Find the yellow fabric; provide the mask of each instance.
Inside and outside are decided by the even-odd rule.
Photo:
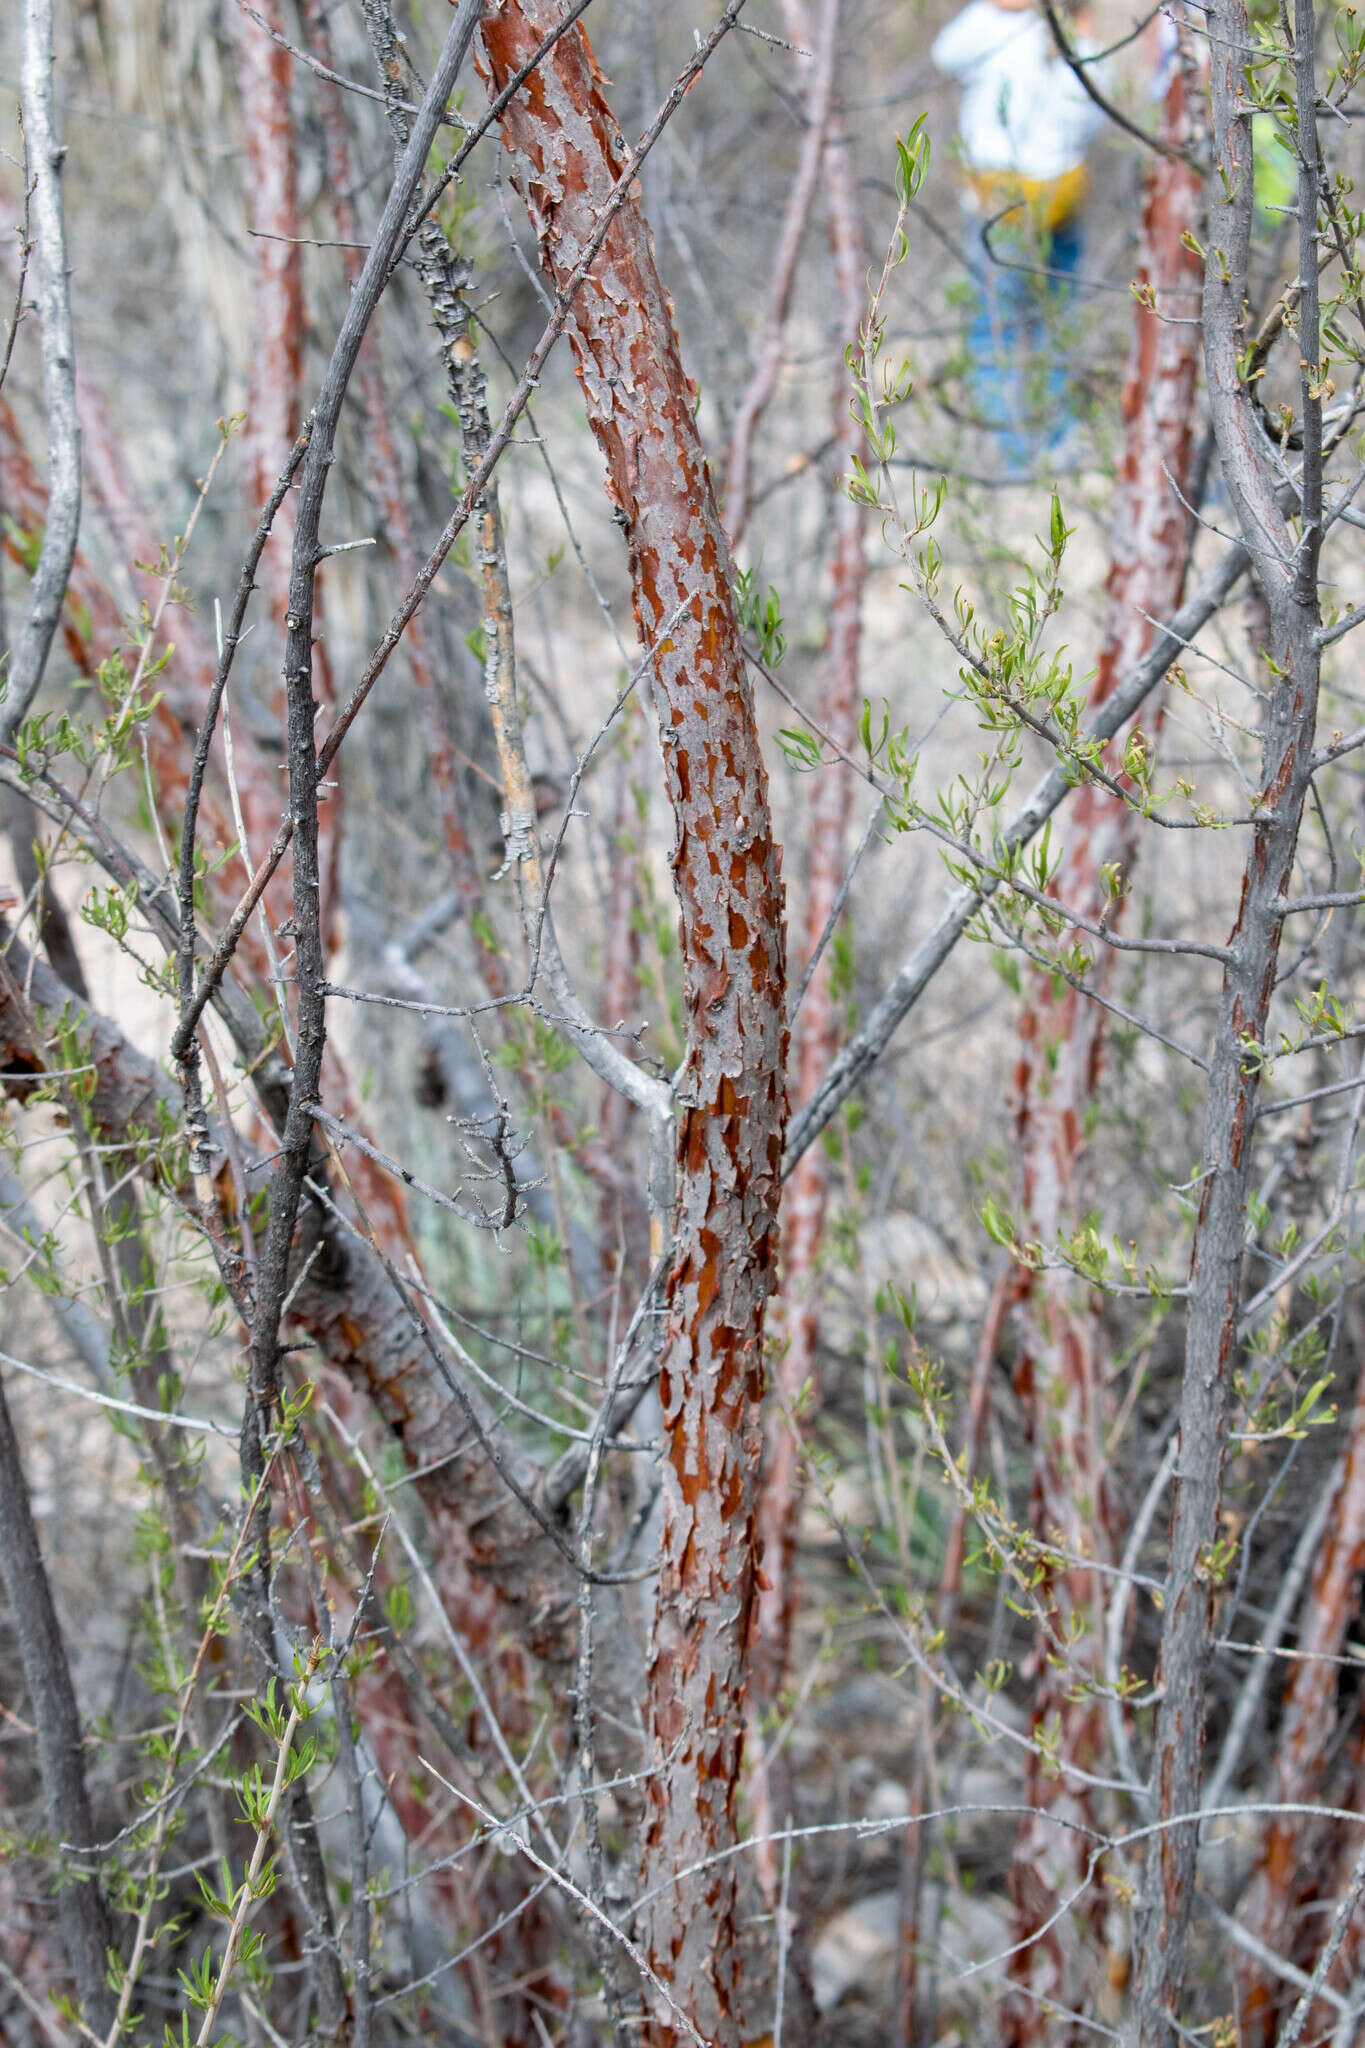
[[[1035,229],[1043,233],[1053,233],[1079,210],[1087,190],[1087,173],[1084,165],[1077,165],[1054,180],[1029,179],[1011,171],[966,171],[967,181],[983,214],[989,217],[1021,201],[1027,206]]]

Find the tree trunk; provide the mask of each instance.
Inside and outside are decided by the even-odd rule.
[[[590,423],[607,459],[610,490],[628,536],[638,634],[648,646],[683,604],[652,665],[665,771],[677,834],[672,866],[679,903],[687,1021],[686,1064],[679,1092],[678,1193],[660,1380],[664,1425],[664,1528],[648,1687],[655,1752],[641,1874],[648,1899],[639,1916],[644,1952],[670,1996],[714,2048],[740,2040],[734,1859],[678,1876],[734,1844],[749,1629],[755,1588],[754,1515],[761,1432],[763,1314],[774,1276],[784,1108],[785,975],[782,891],[752,697],[741,653],[728,557],[675,332],[638,198],[621,206],[572,309],[570,332]],[[586,38],[577,28],[557,41],[530,91],[509,103],[501,128],[551,276],[562,287],[585,247],[626,156]],[[511,4],[484,21],[486,64],[497,89],[529,58],[555,17],[549,0]],[[660,2047],[679,2038],[676,2016],[660,2003],[646,2018],[645,2038]]]
[[[506,1630],[553,1671],[567,1668],[573,1654],[574,1586],[566,1561],[546,1531],[510,1492],[498,1463],[529,1498],[539,1477],[530,1460],[500,1433],[476,1391],[463,1380],[457,1361],[441,1352],[425,1326],[404,1313],[380,1252],[309,1201],[301,1215],[292,1271],[308,1268],[292,1293],[288,1324],[315,1342],[324,1360],[370,1401],[420,1475],[416,1486],[432,1523],[438,1585],[451,1619],[472,1649],[485,1650]],[[88,1106],[92,1129],[104,1143],[123,1150],[147,1131],[178,1124],[181,1098],[154,1060],[132,1046],[113,1024],[83,1004],[14,938],[7,950],[8,974],[0,976],[0,1075],[21,1100],[28,1078],[48,1065],[48,1026],[69,1004],[71,1028],[88,1048],[96,1079]],[[162,1169],[154,1147],[143,1164],[149,1177]],[[479,1429],[493,1455],[470,1454]],[[248,1177],[257,1163],[249,1145],[240,1147]],[[23,1004],[12,998],[18,984],[28,993]]]
[[[1180,605],[1189,545],[1186,499],[1198,365],[1201,260],[1193,248],[1201,215],[1201,179],[1188,163],[1160,154],[1147,177],[1137,275],[1138,308],[1124,394],[1125,446],[1112,515],[1106,630],[1090,701],[1097,710],[1147,651],[1157,628]],[[1111,1563],[1113,1520],[1104,1452],[1106,1363],[1096,1300],[1067,1270],[1018,1268],[1014,1283],[1019,1337],[1014,1383],[1027,1421],[1032,1464],[1030,1519],[1034,1535],[1076,1557]],[[1087,1829],[1102,1823],[1091,1788],[1046,1770],[1037,1752],[1031,1752],[1025,1785],[1034,1814],[1021,1828],[1011,1876],[1017,1952],[1010,1970],[1021,1991],[1006,2007],[1006,2039],[1016,2048],[1079,2040],[1081,2029],[1049,2010],[1087,2011],[1105,1950],[1118,1971],[1122,1941],[1112,1896],[1097,1878],[1078,1905],[1079,1944],[1052,1922],[1060,1900],[1084,1883],[1092,1855]],[[1015,1135],[1022,1236],[1049,1249],[1075,1228],[1085,1205],[1078,1192],[1088,1112],[1100,1078],[1105,1010],[1039,969],[1030,976],[1015,1070]],[[1073,1646],[1063,1667],[1040,1630],[1032,1665],[1032,1725],[1061,1756],[1092,1772],[1103,1765],[1104,1707],[1093,1697],[1075,1698],[1076,1682],[1101,1675],[1105,1578],[1076,1565],[1055,1573],[1044,1589],[1057,1637]],[[1139,819],[1109,791],[1087,783],[1072,800],[1065,852],[1053,889],[1060,904],[1094,924],[1112,907],[1101,870],[1117,867],[1127,888],[1138,845]],[[1179,150],[1189,137],[1184,80],[1177,66],[1166,92],[1160,138]],[[1123,735],[1110,744],[1110,773],[1122,756]],[[1109,958],[1102,946],[1095,976],[1104,980]]]
[[[1311,0],[1295,0],[1294,29],[1299,168],[1300,402],[1304,448],[1297,535],[1291,533],[1277,498],[1278,468],[1241,372],[1253,193],[1251,120],[1244,84],[1254,45],[1243,0],[1216,0],[1210,15],[1214,148],[1203,308],[1205,362],[1211,415],[1224,479],[1271,618],[1260,775],[1237,916],[1230,938],[1208,1084],[1199,1206],[1191,1258],[1172,1527],[1160,1656],[1161,1696],[1152,1765],[1153,1819],[1162,1824],[1150,1839],[1138,1925],[1138,1997],[1126,2038],[1148,2048],[1175,2048],[1194,1900],[1205,1710],[1233,1368],[1237,1348],[1245,1226],[1253,1169],[1253,1129],[1266,1027],[1313,751],[1320,674],[1318,560],[1322,530],[1322,402],[1319,375],[1315,22]]]
[[[227,15],[242,109],[247,165],[246,189],[250,263],[250,352],[244,441],[249,509],[254,518],[266,504],[299,429],[305,329],[296,150],[291,95],[294,58],[268,31],[284,36],[279,0],[261,0],[258,22],[235,6]],[[293,505],[287,498],[260,569],[272,619],[281,625],[288,604]]]
[[[784,10],[788,32],[799,43],[819,42],[807,99],[812,131],[823,134],[822,169],[834,282],[831,407],[833,476],[831,585],[818,722],[846,755],[854,749],[859,705],[865,514],[842,487],[862,449],[862,430],[851,415],[846,350],[855,341],[866,310],[865,256],[852,151],[836,105],[831,104],[836,5],[827,4],[816,39],[807,9],[790,5]],[[782,1240],[782,1295],[774,1310],[773,1347],[778,1398],[767,1419],[759,1521],[763,1584],[757,1609],[753,1710],[756,1717],[774,1706],[788,1677],[797,1602],[796,1539],[804,1490],[800,1442],[792,1422],[799,1402],[806,1416],[818,1401],[819,1267],[828,1201],[828,1163],[823,1148],[814,1145],[798,1162],[786,1192]],[[809,961],[821,946],[843,882],[853,783],[843,760],[833,760],[817,774],[810,809],[809,856],[803,948]],[[837,1050],[840,1018],[831,982],[832,954],[825,949],[811,977],[794,1029],[794,1100],[805,1101],[827,1072]],[[759,1740],[753,1795],[757,1833],[771,1836],[788,1820],[791,1786],[784,1770],[777,1781]],[[765,1894],[775,1904],[778,1859],[773,1846],[760,1852]],[[748,434],[756,424],[757,405],[748,416]]]
[[[1344,1642],[1359,1613],[1362,1576],[1365,1572],[1365,1372],[1358,1385],[1348,1441],[1334,1487],[1331,1507],[1297,1630],[1297,1660],[1291,1664],[1283,1695],[1270,1801],[1283,1805],[1307,1805],[1322,1797],[1322,1773],[1338,1734],[1338,1695]],[[1238,1916],[1259,1940],[1278,1953],[1289,1954],[1296,1945],[1290,1938],[1293,1908],[1306,1895],[1319,1896],[1320,1861],[1310,1853],[1312,1822],[1306,1814],[1282,1813],[1268,1816],[1256,1873]],[[1242,2048],[1271,2048],[1280,2027],[1284,1983],[1249,1960],[1241,1970],[1239,2010]],[[1349,1862],[1353,1863],[1359,1847],[1357,1830],[1349,1830]]]
[[[37,1754],[51,1854],[65,1878],[56,1896],[62,1936],[84,2021],[102,2037],[113,2022],[116,2002],[105,1978],[113,1936],[103,1892],[96,1876],[78,1876],[65,1843],[78,1852],[96,1840],[84,1768],[84,1737],[68,1660],[33,1519],[25,1476],[4,1390],[0,1382],[0,1566],[36,1730]]]

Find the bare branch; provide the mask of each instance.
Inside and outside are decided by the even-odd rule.
[[[5,700],[0,706],[0,740],[9,741],[28,714],[41,683],[61,613],[75,554],[81,507],[80,433],[75,396],[76,368],[60,175],[65,152],[56,137],[53,104],[53,21],[51,0],[25,0],[22,64],[22,94],[26,143],[33,184],[31,200],[50,474],[49,499],[41,549],[31,588],[28,613],[14,648]]]

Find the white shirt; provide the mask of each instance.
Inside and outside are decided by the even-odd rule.
[[[1008,11],[989,0],[973,0],[940,32],[931,49],[935,66],[964,84],[959,125],[966,161],[973,170],[1013,172],[1030,179],[1051,181],[1082,164],[1089,141],[1105,119],[1064,59],[1056,52],[1047,22],[1036,11]],[[1092,55],[1096,46],[1081,40],[1076,46],[1080,55]]]

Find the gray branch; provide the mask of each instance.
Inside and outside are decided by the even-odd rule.
[[[107,1395],[117,1390],[110,1363],[108,1335],[82,1296],[60,1292],[49,1294],[44,1291],[46,1305],[58,1327],[89,1372],[97,1387]],[[30,1203],[19,1177],[6,1167],[0,1167],[0,1247],[8,1237],[23,1256],[23,1246],[41,1247],[46,1229]],[[8,1262],[10,1254],[6,1246],[2,1262]]]
[[[60,179],[64,151],[56,139],[53,116],[53,32],[51,0],[26,0],[21,75],[23,118],[33,190],[32,217],[49,462],[49,503],[41,551],[31,588],[29,609],[14,650],[6,699],[0,711],[0,739],[10,740],[29,710],[39,688],[59,621],[76,547],[81,505],[80,435],[76,408],[75,365]]]
[[[889,1041],[951,953],[969,923],[998,884],[993,876],[985,876],[977,886],[960,888],[872,1010],[865,1025],[845,1046],[817,1091],[791,1123],[784,1164],[786,1176],[886,1049]],[[1128,722],[1190,641],[1221,608],[1250,559],[1244,547],[1235,543],[1161,632],[1140,664],[1106,701],[1086,735],[1087,744],[1109,741]],[[1049,770],[1000,837],[1001,855],[1026,846],[1076,786],[1059,761]]]
[[[56,1843],[78,1850],[95,1840],[83,1755],[83,1734],[68,1659],[34,1522],[18,1444],[0,1380],[0,1567],[36,1731],[36,1748],[48,1832]],[[112,2025],[116,2005],[106,1979],[112,1933],[104,1897],[94,1875],[79,1878],[69,1869],[56,1897],[63,1942],[86,2023],[104,2037]]]

